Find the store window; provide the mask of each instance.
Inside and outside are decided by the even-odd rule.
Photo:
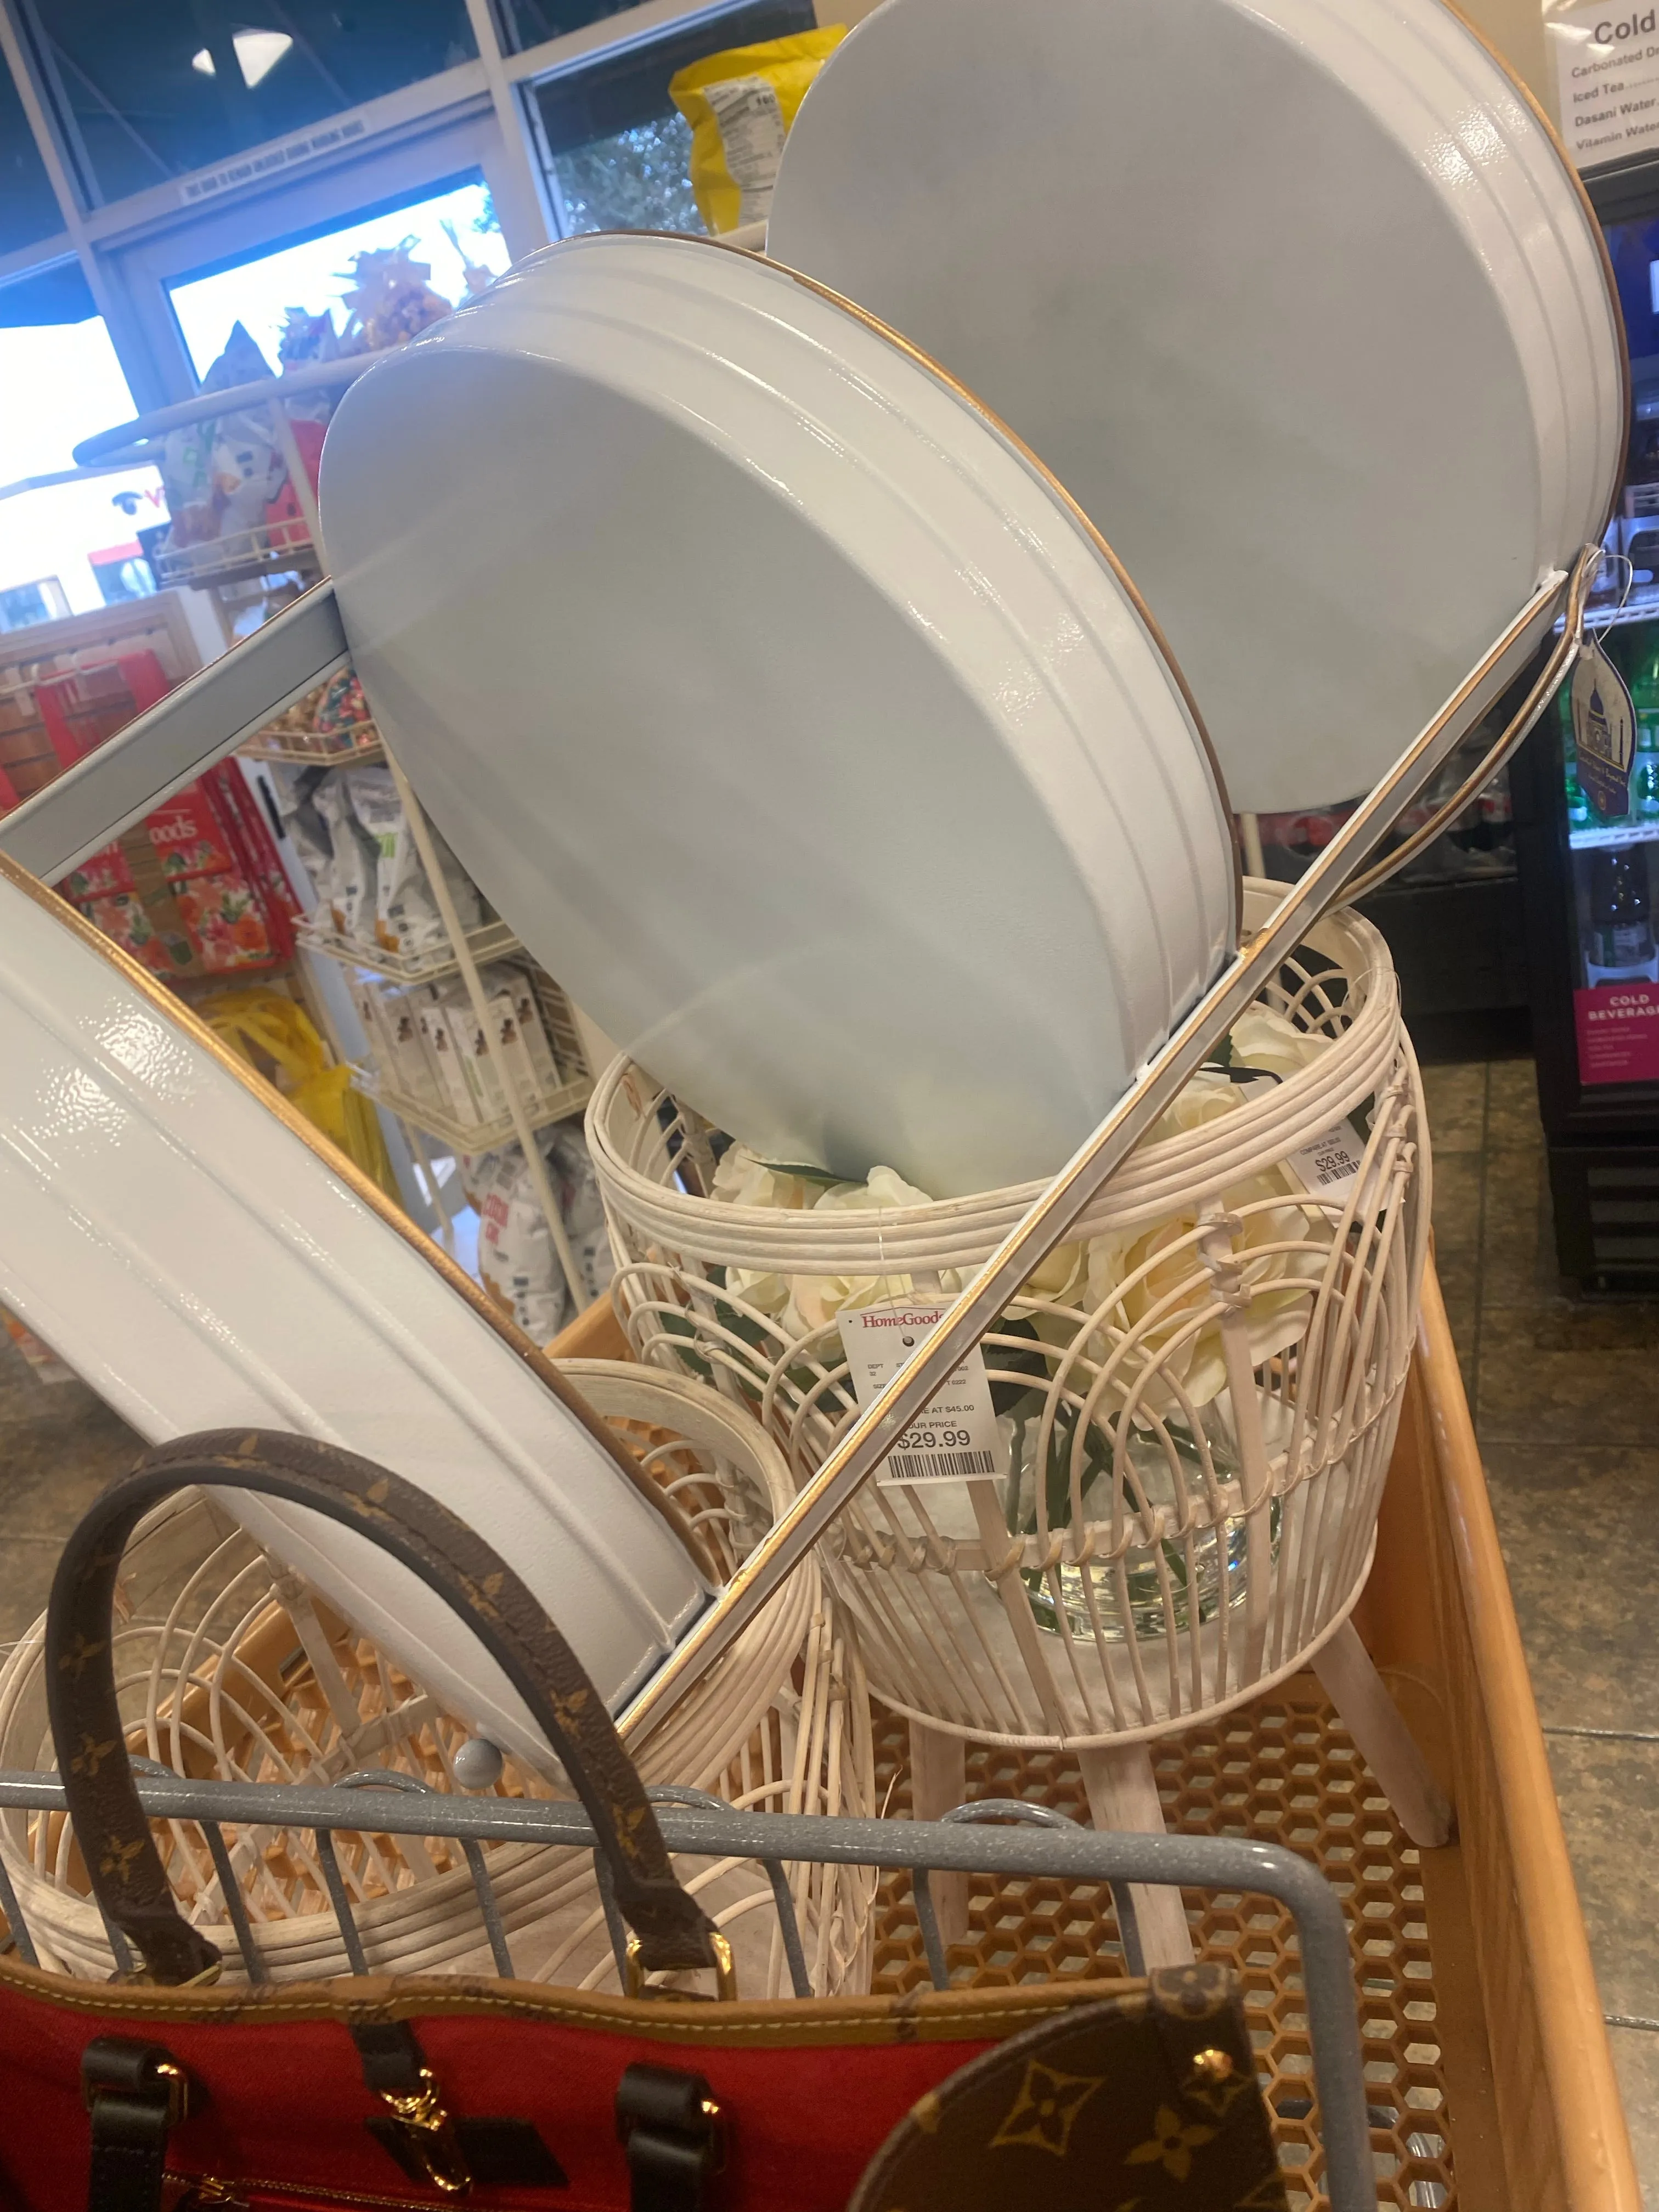
[[[0,630],[94,610],[107,603],[112,585],[121,589],[120,567],[136,553],[137,531],[166,520],[156,472],[149,469],[109,473],[0,496]],[[7,398],[0,414],[0,494],[27,479],[71,470],[76,442],[131,417],[136,410],[103,323],[94,317],[79,322],[0,328],[0,390]]]
[[[349,316],[343,296],[353,289],[353,264],[360,253],[384,252],[407,245],[411,258],[428,267],[432,288],[456,305],[507,265],[508,257],[488,189],[476,174],[411,203],[360,213],[330,228],[224,266],[187,274],[168,284],[171,302],[198,379],[204,376],[239,320],[258,346],[270,374],[279,373],[289,310],[298,307],[313,319],[328,315],[338,337],[345,337]]]
[[[668,94],[669,81],[678,70],[707,54],[811,29],[817,21],[811,0],[753,0],[647,42],[637,43],[537,82],[531,92],[546,162],[567,234],[607,228],[664,229],[700,233],[704,228],[690,185],[690,133]]]
[[[15,88],[3,64],[0,64],[0,253],[8,253],[55,234],[63,229],[63,218]]]
[[[509,52],[521,52],[613,15],[636,3],[635,0],[497,0],[496,18],[502,46]]]
[[[55,100],[88,198],[108,202],[228,161],[247,149],[282,138],[475,57],[476,50],[464,0],[352,0],[344,7],[312,0],[152,0],[140,8],[125,0],[37,0],[33,12],[38,67]]]

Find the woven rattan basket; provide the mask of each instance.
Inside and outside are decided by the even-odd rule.
[[[1140,1149],[983,1344],[1006,1458],[985,1480],[871,1486],[842,1516],[824,1552],[834,1587],[856,1620],[872,1688],[886,1703],[936,1729],[1008,1745],[1133,1743],[1218,1714],[1286,1677],[1339,1630],[1363,1585],[1412,1346],[1429,1216],[1429,1165],[1420,1090],[1385,943],[1370,924],[1348,911],[1325,919],[1279,973],[1264,1004],[1317,1045],[1278,1081],[1208,1083],[1216,1116],[1194,1124]],[[615,1303],[641,1360],[707,1380],[756,1414],[787,1452],[798,1483],[815,1469],[854,1412],[838,1312],[954,1291],[990,1254],[1035,1194],[1027,1188],[885,1211],[744,1206],[709,1196],[720,1139],[625,1060],[600,1081],[587,1120],[618,1262]],[[1346,1187],[1324,1191],[1306,1156],[1341,1126],[1362,1166]],[[1247,927],[1272,910],[1276,887],[1247,885]]]
[[[133,1750],[181,1774],[263,1781],[335,1780],[361,1774],[382,1787],[453,1790],[466,1731],[200,1494],[158,1508],[129,1545],[120,1586],[118,1674]],[[763,1810],[863,1814],[874,1810],[869,1707],[860,1670],[809,1562],[696,1692],[635,1750],[647,1783],[690,1786]],[[270,1979],[313,1978],[350,1971],[328,1893],[331,1879],[343,1882],[373,1972],[492,1971],[475,1875],[458,1844],[339,1832],[328,1868],[310,1834],[226,1829],[222,1842],[261,1958]],[[568,1362],[568,1370],[687,1511],[729,1573],[790,1496],[782,1456],[753,1423],[704,1387],[638,1366]],[[516,1974],[600,1986],[615,1975],[589,1855],[507,1843],[482,1846]],[[72,1835],[61,1816],[0,1814],[0,1849],[49,1967],[106,1976],[115,1961]],[[865,1869],[799,1869],[794,1899],[815,1989],[832,1991],[867,1985],[871,1877]],[[787,1987],[769,1887],[757,1869],[726,1863],[684,1874],[733,1938],[745,1994],[775,1994]],[[27,1769],[52,1765],[42,1669],[44,1616],[13,1650],[0,1674],[0,1766]],[[176,1896],[225,1954],[227,1978],[243,1977],[210,1838],[183,1820],[158,1835]],[[508,1759],[492,1789],[504,1795],[556,1795],[546,1780]]]

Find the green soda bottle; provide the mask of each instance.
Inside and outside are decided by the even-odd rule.
[[[1558,713],[1560,728],[1569,831],[1586,830],[1593,825],[1590,806],[1578,780],[1576,743],[1571,702],[1571,684],[1563,685],[1557,696]]]
[[[1630,690],[1636,719],[1636,752],[1632,769],[1629,820],[1634,823],[1659,824],[1659,629],[1646,634],[1633,662]]]

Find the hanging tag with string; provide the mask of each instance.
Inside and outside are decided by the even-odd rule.
[[[1595,812],[1606,822],[1620,822],[1630,811],[1630,777],[1635,753],[1635,713],[1626,680],[1601,647],[1601,635],[1586,633],[1571,679],[1570,696],[1579,782]]]

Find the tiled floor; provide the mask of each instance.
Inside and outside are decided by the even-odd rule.
[[[1439,1270],[1479,1433],[1589,1929],[1614,2051],[1650,2201],[1659,2206],[1659,1920],[1652,1904],[1659,1853],[1659,1639],[1651,1625],[1652,1593],[1659,1588],[1659,1305],[1572,1306],[1555,1278],[1542,1145],[1531,1061],[1512,1060],[1425,1069],[1435,1156],[1434,1218]],[[44,1604],[58,1546],[88,1498],[137,1453],[137,1438],[80,1382],[42,1383],[8,1340],[0,1336],[0,1645],[9,1641]]]
[[[1547,1184],[1532,1061],[1515,1060],[1425,1070],[1434,1148],[1434,1215],[1438,1267],[1474,1416],[1645,2191],[1659,2205],[1659,1923],[1652,1904],[1659,1844],[1659,1641],[1651,1625],[1652,1593],[1659,1587],[1659,1304],[1574,1305],[1562,1297],[1555,1270]]]

